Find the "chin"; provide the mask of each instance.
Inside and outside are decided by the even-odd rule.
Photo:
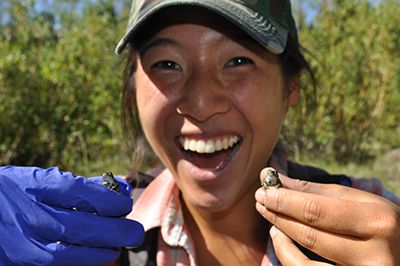
[[[196,193],[190,193],[189,196],[184,196],[186,203],[191,205],[194,208],[204,213],[218,213],[223,212],[229,209],[235,204],[232,198],[228,198],[225,196],[233,194],[225,190],[218,193],[213,193],[209,191],[204,191]]]

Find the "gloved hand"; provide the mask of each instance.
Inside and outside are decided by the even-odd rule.
[[[121,187],[121,193],[111,190],[101,184],[101,178],[86,178],[74,175],[70,172],[62,172],[57,168],[44,169],[33,167],[23,167],[8,166],[0,168],[0,265],[101,265],[114,260],[119,256],[119,247],[140,245],[144,236],[143,228],[140,223],[120,217],[129,213],[132,207],[132,201],[129,196],[130,186],[123,179],[117,179]]]

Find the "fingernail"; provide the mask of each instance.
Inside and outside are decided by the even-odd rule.
[[[272,226],[269,232],[271,237],[275,237],[277,234],[277,228],[274,226]]]

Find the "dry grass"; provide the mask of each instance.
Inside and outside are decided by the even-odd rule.
[[[308,160],[304,163],[316,166],[324,169],[333,174],[345,174],[353,177],[368,178],[379,178],[383,183],[386,189],[395,193],[395,194],[400,196],[400,149],[396,149],[386,154],[372,162],[367,163],[362,165],[360,164],[354,164],[340,165],[334,162],[329,162],[317,160]]]

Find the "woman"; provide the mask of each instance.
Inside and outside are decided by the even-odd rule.
[[[291,13],[289,1],[134,1],[127,33],[116,49],[118,53],[129,43],[128,76],[124,92],[125,114],[128,121],[140,121],[141,125],[134,124],[132,132],[137,132],[140,138],[141,128],[152,149],[166,168],[156,179],[149,184],[137,201],[129,217],[141,222],[147,232],[147,257],[161,265],[264,265],[281,263],[285,265],[309,265],[310,261],[293,242],[294,241],[323,257],[312,256],[317,259],[349,265],[394,265],[400,262],[400,238],[399,207],[381,197],[354,189],[336,185],[323,185],[292,180],[286,177],[307,178],[313,181],[329,182],[335,179],[321,170],[288,163],[277,145],[282,124],[288,110],[297,100],[299,93],[299,75],[309,67],[300,53],[295,25]],[[267,166],[279,170],[284,188],[259,188],[268,171]],[[138,260],[140,256],[131,250],[131,260]],[[254,209],[254,192],[257,203]],[[269,243],[268,230],[272,238]]]
[[[22,241],[37,244],[42,253],[31,247],[20,251],[36,257],[33,264],[54,265],[73,264],[68,259],[87,265],[97,265],[114,259],[117,246],[139,246],[125,250],[119,262],[126,265],[273,265],[305,265],[329,262],[347,265],[395,265],[400,263],[400,239],[399,206],[381,196],[340,185],[315,183],[345,183],[360,187],[356,180],[329,175],[321,170],[296,164],[288,161],[278,142],[282,124],[289,108],[296,103],[300,90],[299,81],[301,73],[309,69],[300,51],[289,0],[229,1],[150,1],[134,0],[127,32],[117,48],[118,54],[128,45],[128,75],[124,92],[124,106],[127,125],[136,139],[138,155],[144,150],[141,145],[144,136],[165,168],[152,182],[139,182],[146,187],[143,191],[138,187],[133,191],[136,199],[133,210],[128,217],[141,223],[146,231],[144,242],[140,246],[141,234],[136,222],[114,217],[124,215],[128,209],[115,206],[126,206],[129,188],[125,183],[120,193],[108,190],[89,181],[69,176],[59,180],[46,179],[50,174],[21,173],[29,182],[8,178],[7,169],[0,169],[1,195],[11,195],[1,187],[18,188],[18,196],[0,198],[7,208],[6,223]],[[18,246],[1,242],[0,262],[13,264],[24,260],[17,260]],[[273,168],[277,170],[283,187],[260,187],[267,177],[276,177]],[[40,207],[41,214],[36,216],[27,206]],[[30,219],[20,219],[15,210],[21,210]],[[26,198],[26,202],[18,201],[15,208],[11,199]],[[65,222],[71,215],[75,217],[72,222]],[[291,178],[304,179],[315,182],[299,181]],[[107,195],[107,200],[102,200],[102,194]],[[66,176],[56,172],[55,177]]]

